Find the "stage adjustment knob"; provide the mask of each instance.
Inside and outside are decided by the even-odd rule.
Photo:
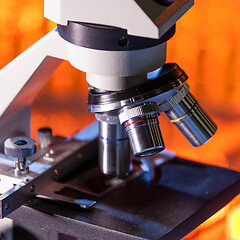
[[[7,156],[15,158],[15,167],[14,171],[16,175],[24,175],[28,173],[28,167],[26,167],[26,158],[31,156],[35,154],[36,152],[36,142],[32,139],[28,137],[20,136],[19,137],[15,137],[9,138],[4,142],[4,152]]]
[[[38,141],[40,145],[41,148],[43,149],[48,147],[52,142],[52,132],[51,128],[46,127],[38,129],[37,138],[38,136]]]

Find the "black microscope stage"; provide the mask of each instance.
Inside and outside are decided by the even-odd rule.
[[[101,181],[100,174],[97,169],[97,165],[95,160],[88,166],[83,167],[62,182],[64,187],[60,193],[69,195],[76,198],[89,198],[97,201],[96,205],[93,208],[86,210],[51,201],[38,199],[34,199],[26,205],[18,209],[8,216],[18,222],[24,222],[25,227],[32,226],[46,229],[53,229],[58,232],[82,239],[102,239],[106,240],[119,239],[149,239],[154,240],[158,239],[165,240],[180,239],[189,233],[233,199],[240,191],[240,173],[219,167],[202,164],[178,158],[174,158],[155,168],[158,173],[153,181],[149,181],[149,177],[144,173],[137,175],[132,179],[111,191],[107,191],[101,188]],[[87,187],[82,186],[82,191],[75,191],[73,186],[80,182],[85,183]],[[88,186],[96,186],[90,195],[91,190],[87,191]],[[54,181],[47,189],[54,189]],[[93,179],[86,180],[87,176],[92,176]],[[86,167],[89,167],[89,174],[86,173]],[[100,193],[102,190],[104,194]]]

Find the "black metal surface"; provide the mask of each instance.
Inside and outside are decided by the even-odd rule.
[[[173,0],[154,0],[155,2],[163,6],[169,6],[175,1]]]
[[[67,26],[61,25],[58,24],[57,28],[60,36],[67,41],[76,45],[92,49],[104,50],[113,51],[128,51],[142,49],[156,46],[161,44],[165,42],[171,38],[175,33],[175,25],[168,30],[160,39],[153,39],[128,35],[126,29],[109,26],[98,25],[94,24],[86,23],[75,22],[69,21]]]
[[[90,105],[103,104],[110,103],[127,99],[131,98],[141,96],[141,98],[148,99],[155,96],[172,89],[184,83],[188,78],[185,72],[175,63],[168,63],[163,66],[161,70],[160,75],[156,78],[152,80],[146,82],[140,85],[129,88],[125,90],[113,92],[99,93],[93,90],[89,90],[88,100],[88,104]]]
[[[9,216],[16,221],[23,221],[28,224],[42,228],[50,228],[65,234],[84,239],[102,239],[106,240],[119,239],[158,239],[165,240],[180,239],[194,229],[204,221],[223,207],[240,192],[240,173],[218,167],[201,164],[177,158],[176,158],[158,167],[161,172],[161,177],[159,181],[149,182],[144,175],[115,190],[100,198],[97,198],[97,205],[92,209],[87,211],[57,204],[52,202],[35,199],[27,205],[20,208]],[[78,197],[85,197],[83,193],[68,190],[68,194],[76,195]]]

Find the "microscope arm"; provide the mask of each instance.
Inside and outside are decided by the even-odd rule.
[[[56,69],[66,57],[66,43],[59,35],[56,29],[55,29],[49,33],[24,52],[6,66],[0,71],[0,116],[1,120],[13,114],[14,112],[18,111],[31,104],[42,88],[47,82]]]

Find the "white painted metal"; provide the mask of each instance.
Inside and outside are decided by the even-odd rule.
[[[138,75],[136,76],[126,77],[110,76],[96,75],[87,73],[86,76],[86,78],[88,82],[90,85],[96,87],[94,88],[102,89],[104,85],[104,90],[111,91],[117,91],[129,88],[143,83],[147,81],[147,74]]]
[[[13,220],[6,218],[2,219],[0,219],[0,230],[1,236],[0,234],[0,239],[7,240],[13,240]]]
[[[13,188],[13,186],[18,184],[23,180],[20,178],[18,178],[4,175],[0,174],[0,194],[3,194]]]
[[[66,59],[66,54],[65,41],[59,36],[57,31],[53,30],[48,34],[3,68],[0,72],[0,116],[5,118],[14,113],[18,110],[25,107],[27,105],[31,104],[34,99],[40,91],[52,74],[54,70],[58,67],[61,62],[59,59]]]
[[[165,63],[166,57],[166,43],[150,48],[132,51],[103,51],[91,49],[88,49],[71,44],[68,45],[68,58],[70,63],[75,67],[87,73],[87,80],[89,84],[97,88],[115,91],[125,89],[134,85],[141,83],[141,79],[137,82],[137,78],[134,79],[129,77],[142,75],[152,71],[160,67]],[[78,56],[82,56],[81,58]],[[131,81],[134,80],[135,82]]]
[[[61,25],[67,25],[67,21],[73,21],[100,24],[128,29],[128,34],[133,35],[158,39],[162,35],[193,5],[194,0],[180,0],[176,1],[169,7],[162,6],[151,0],[74,0],[44,0],[44,13],[45,17]]]
[[[164,64],[166,56],[166,43],[161,44],[151,48],[129,51],[107,51],[101,50],[89,49],[81,47],[68,43],[68,59],[71,64],[78,69],[91,74],[116,77],[126,77],[138,75],[145,74],[154,70],[160,67]]]

